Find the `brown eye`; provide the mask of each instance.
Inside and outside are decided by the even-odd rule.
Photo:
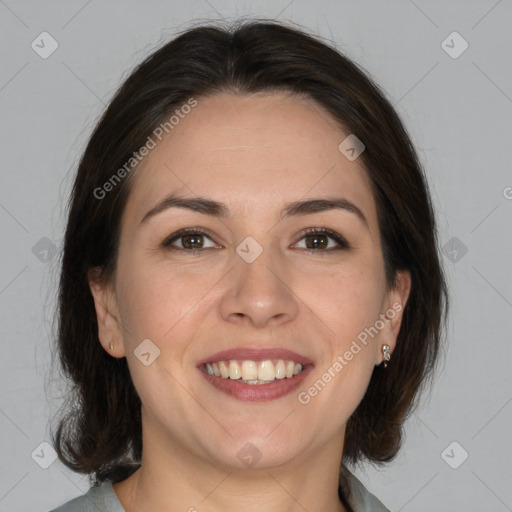
[[[334,231],[324,228],[310,228],[303,236],[301,240],[305,240],[305,247],[300,247],[312,251],[323,250],[327,251],[345,249],[349,248],[349,245],[343,237]]]
[[[306,247],[309,249],[313,249],[320,248],[324,249],[328,247],[329,243],[329,237],[324,234],[314,234],[312,235],[308,235],[305,237],[306,241]]]
[[[204,249],[215,248],[219,247],[213,241],[207,234],[197,230],[189,229],[183,229],[171,235],[162,243],[162,246],[170,250],[181,250],[191,252],[200,251]],[[210,245],[206,246],[205,244],[208,239],[210,241]]]
[[[202,238],[203,235],[199,234],[194,234],[190,235],[185,235],[179,238],[183,239],[182,240],[182,244],[185,249],[195,249],[202,248],[204,243],[204,241]]]

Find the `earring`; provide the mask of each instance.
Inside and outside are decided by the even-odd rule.
[[[113,351],[114,347],[114,344],[112,340],[109,345],[110,350]]]
[[[383,360],[382,364],[384,368],[387,368],[389,360],[390,360],[391,356],[390,350],[390,346],[388,345],[383,345],[382,348]]]

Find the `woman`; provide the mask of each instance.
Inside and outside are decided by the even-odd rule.
[[[370,78],[347,58],[314,37],[274,22],[250,22],[226,28],[206,27],[192,28],[150,55],[123,84],[99,122],[81,160],[71,196],[60,283],[58,346],[63,367],[76,386],[53,440],[61,460],[73,470],[92,476],[90,492],[60,507],[58,511],[266,510],[350,511],[387,510],[351,473],[347,466],[365,460],[380,464],[393,459],[400,447],[402,425],[435,364],[446,307],[446,287],[438,255],[435,220],[425,178],[409,138],[397,114]]]

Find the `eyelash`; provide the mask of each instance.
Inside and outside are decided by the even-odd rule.
[[[326,227],[320,227],[316,228],[309,228],[303,232],[299,241],[309,235],[322,234],[326,235],[337,243],[338,247],[326,249],[300,249],[305,251],[318,253],[319,252],[329,252],[349,249],[350,246],[344,237],[338,233]],[[195,249],[182,248],[173,246],[172,243],[186,235],[199,235],[208,237],[213,241],[211,236],[197,228],[184,228],[174,233],[164,240],[162,246],[167,249],[173,251],[181,251],[190,254],[198,254],[207,249],[212,249],[211,247]]]

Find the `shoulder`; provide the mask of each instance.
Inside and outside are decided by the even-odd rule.
[[[87,493],[69,501],[50,512],[125,512],[114,491],[111,482],[104,482],[100,487],[91,487]]]
[[[362,482],[344,466],[340,475],[340,484],[344,483],[344,487],[348,487],[348,499],[350,504],[355,512],[390,512],[388,508],[383,505],[381,501],[368,491]]]

